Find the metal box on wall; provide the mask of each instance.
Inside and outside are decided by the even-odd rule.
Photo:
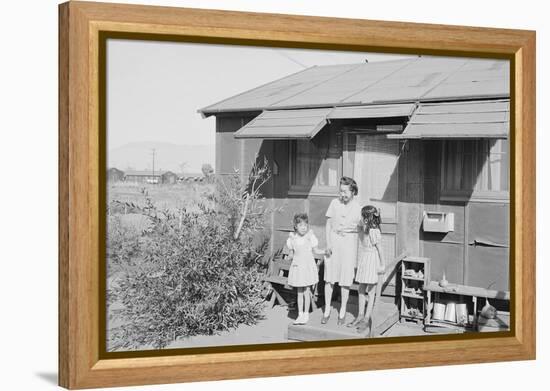
[[[454,231],[454,213],[439,212],[433,211],[425,211],[424,214],[422,227],[425,232],[432,232],[445,233]]]

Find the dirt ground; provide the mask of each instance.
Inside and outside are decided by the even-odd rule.
[[[265,318],[255,325],[241,325],[236,329],[226,331],[216,335],[206,335],[181,338],[166,347],[167,349],[176,348],[219,346],[272,343],[277,343],[296,342],[286,339],[287,326],[295,319],[289,317],[287,307],[280,306],[276,306],[266,310]]]

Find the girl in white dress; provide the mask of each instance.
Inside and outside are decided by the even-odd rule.
[[[293,324],[306,324],[309,319],[309,314],[311,302],[311,291],[310,287],[318,282],[318,269],[314,257],[314,253],[322,255],[325,253],[318,249],[318,240],[314,234],[309,228],[307,214],[302,213],[294,215],[294,232],[290,233],[286,245],[290,251],[289,258],[292,261],[289,269],[288,282],[289,286],[296,287],[297,291],[298,316]]]
[[[385,272],[383,253],[381,243],[381,236],[380,225],[381,221],[380,212],[375,206],[367,205],[361,209],[362,224],[359,234],[358,259],[357,268],[355,279],[359,284],[358,291],[359,300],[358,307],[358,315],[356,319],[347,326],[352,327],[357,327],[359,332],[364,332],[368,327],[369,331],[372,327],[372,314],[379,275]],[[368,294],[368,304],[365,315],[365,305],[367,301]]]

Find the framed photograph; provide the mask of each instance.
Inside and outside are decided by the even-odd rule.
[[[517,360],[535,359],[535,32],[528,31],[82,2],[71,2],[59,5],[59,137],[59,276],[59,384],[69,389]]]

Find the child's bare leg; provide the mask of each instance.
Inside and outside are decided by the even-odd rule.
[[[298,294],[297,300],[298,304],[298,311],[299,315],[303,313],[304,311],[304,289],[303,287],[299,287],[297,288]]]
[[[356,318],[346,326],[351,327],[355,327],[359,326],[360,323],[364,321],[365,312],[366,298],[366,284],[360,283],[358,287],[358,313]]]
[[[364,318],[365,314],[366,298],[366,290],[367,286],[368,285],[360,283],[358,289],[358,314],[357,318],[360,319],[360,318]]]
[[[309,319],[309,313],[311,301],[311,295],[310,288],[306,287],[304,291],[304,311],[303,316],[304,316],[303,320],[306,324]]]
[[[366,313],[365,318],[369,321],[373,320],[372,319],[372,315],[374,304],[376,292],[376,284],[368,284],[367,290],[368,296],[368,301]]]
[[[325,296],[325,303],[324,316],[327,317],[330,315],[331,309],[331,305],[333,290],[334,285],[332,283],[326,282],[325,281],[325,286],[324,290]]]
[[[349,287],[347,287],[341,286],[341,304],[339,316],[340,319],[342,319],[346,316],[347,303],[349,296]]]
[[[303,317],[304,299],[304,288],[302,287],[297,287],[297,303],[298,315],[294,323],[294,324],[298,324],[302,322]]]
[[[368,328],[369,332],[369,335],[372,335],[372,315],[374,304],[376,292],[376,284],[365,284],[367,292],[368,298],[368,302],[365,316],[358,326],[356,330],[360,333],[364,333]]]
[[[309,286],[304,288],[304,312],[305,314],[309,314],[311,302],[311,295],[310,288]]]

